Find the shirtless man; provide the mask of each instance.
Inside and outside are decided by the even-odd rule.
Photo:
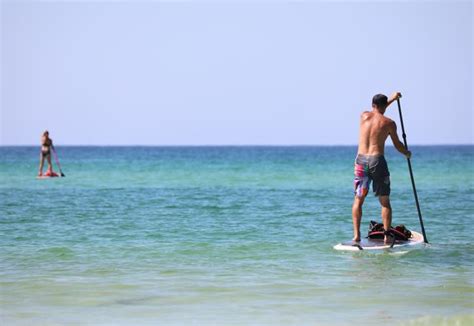
[[[360,121],[360,131],[358,153],[355,161],[354,178],[355,196],[352,211],[352,215],[354,231],[354,241],[360,241],[360,226],[362,214],[362,207],[364,200],[368,193],[371,181],[373,184],[373,190],[375,194],[379,199],[382,208],[381,212],[384,229],[389,230],[391,226],[392,215],[392,211],[389,198],[390,192],[390,175],[386,161],[384,157],[384,148],[386,139],[390,136],[395,147],[399,152],[410,158],[411,154],[400,141],[397,134],[396,125],[394,121],[384,116],[387,107],[402,96],[397,91],[388,100],[386,95],[380,94],[375,95],[372,100],[372,112],[366,111],[362,113]],[[384,240],[387,244],[389,241],[386,234]]]

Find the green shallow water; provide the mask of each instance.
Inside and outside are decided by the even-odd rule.
[[[413,147],[413,166],[427,233],[431,244],[404,252],[348,253],[333,251],[332,245],[351,237],[352,174],[355,147],[68,147],[58,148],[65,179],[36,180],[38,149],[31,147],[0,147],[0,307],[2,325],[124,325],[147,324],[182,325],[347,325],[351,324],[438,325],[471,325],[474,321],[474,252],[472,219],[474,210],[474,146],[436,146],[432,147]],[[392,202],[395,224],[403,223],[412,229],[420,230],[405,160],[389,148],[386,154],[392,176]],[[363,228],[379,215],[378,202],[370,195],[364,211]]]

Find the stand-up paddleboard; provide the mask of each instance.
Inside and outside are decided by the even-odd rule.
[[[48,179],[58,177],[60,177],[60,175],[54,172],[48,172],[40,176],[37,176],[37,179]]]
[[[349,251],[372,250],[383,250],[393,248],[398,248],[407,246],[411,246],[423,244],[423,235],[415,231],[411,231],[412,237],[407,241],[400,240],[396,240],[393,245],[393,247],[391,243],[385,244],[383,239],[377,239],[363,238],[360,242],[356,242],[352,240],[343,242],[332,247],[337,250]]]

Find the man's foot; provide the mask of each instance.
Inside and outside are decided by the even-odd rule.
[[[360,242],[360,236],[356,236],[351,240],[355,242]]]
[[[393,237],[389,235],[387,236],[386,234],[384,237],[384,244],[392,244],[393,240]]]
[[[39,177],[43,176],[42,172],[39,172],[38,174],[38,178]]]

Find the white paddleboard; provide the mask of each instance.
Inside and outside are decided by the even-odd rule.
[[[393,248],[397,248],[409,246],[419,245],[423,243],[423,236],[419,233],[411,230],[412,236],[408,241],[397,240],[392,248],[390,244],[385,244],[383,239],[373,239],[363,238],[360,242],[356,242],[351,240],[343,242],[332,247],[337,250],[350,251],[373,250],[383,250]]]

